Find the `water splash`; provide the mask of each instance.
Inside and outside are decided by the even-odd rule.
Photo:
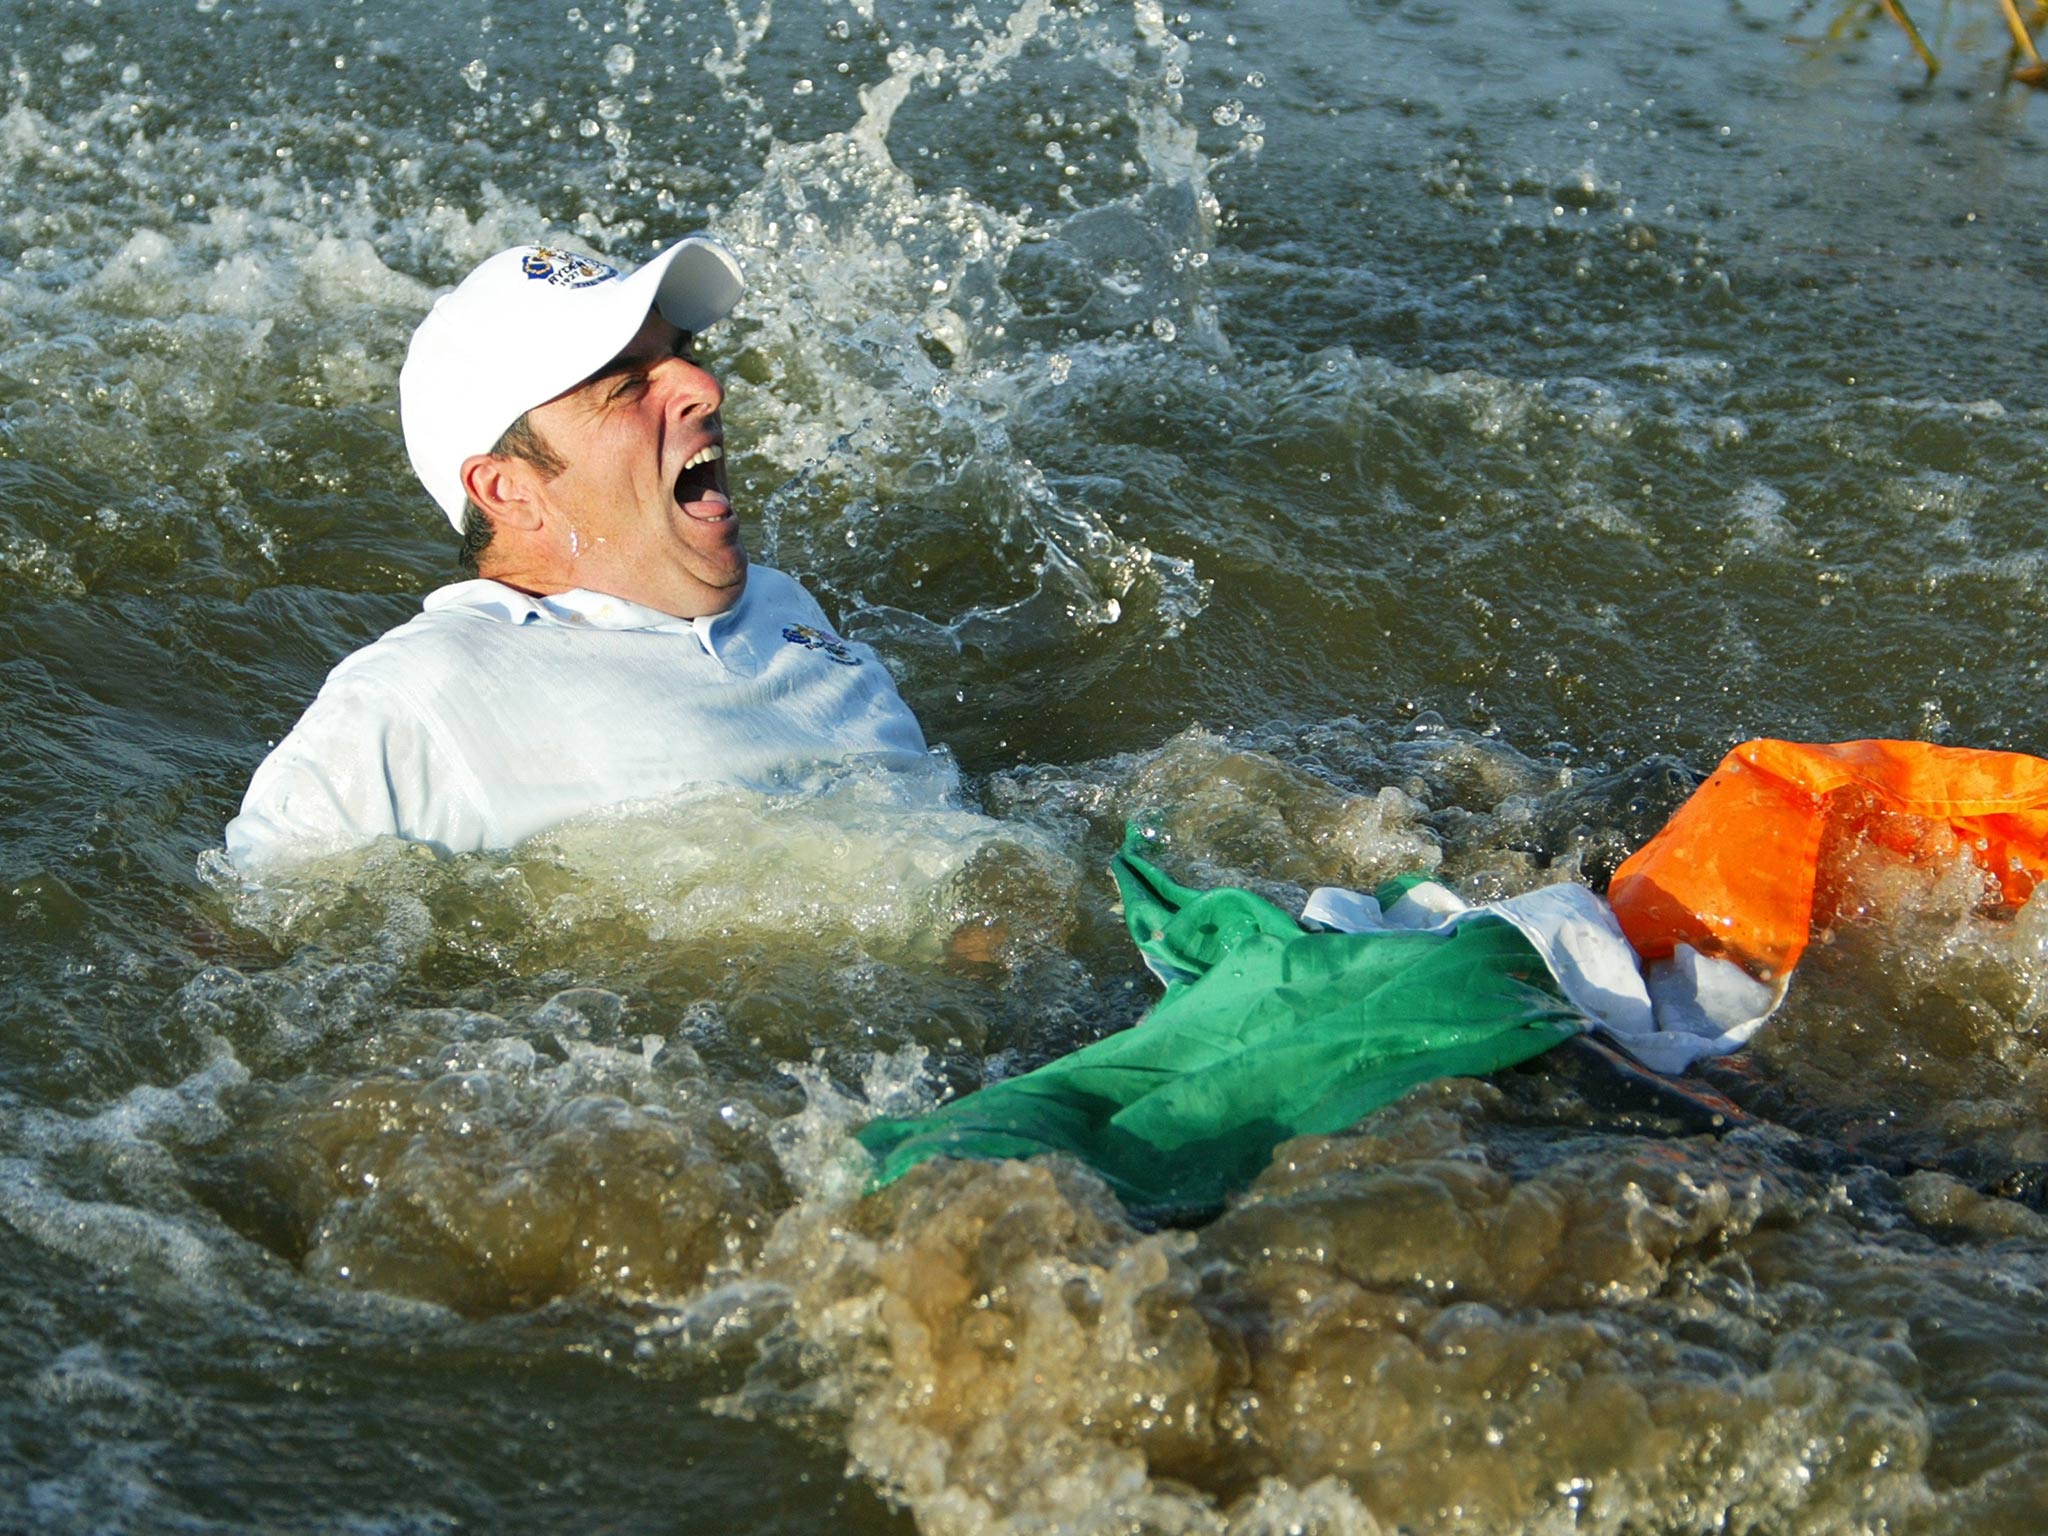
[[[1090,322],[1098,337],[1084,352],[1080,380],[1120,379],[1150,351],[1115,337],[1127,314],[1148,323],[1159,305],[1193,312],[1182,329],[1220,346],[1212,313],[1160,257],[1169,247],[1202,248],[1209,197],[1191,131],[1169,132],[1169,109],[1133,66],[1133,51],[1086,7],[1064,12],[1032,0],[995,25],[976,23],[964,48],[897,48],[884,78],[859,89],[860,117],[846,130],[771,148],[759,183],[724,215],[752,273],[747,342],[785,370],[775,399],[746,406],[758,452],[802,472],[767,508],[769,550],[799,543],[803,563],[833,564],[824,535],[836,503],[853,527],[882,516],[899,525],[897,539],[953,541],[971,527],[1001,556],[994,580],[1013,595],[930,615],[938,636],[998,655],[1044,647],[1069,630],[1118,624],[1135,602],[1166,639],[1203,608],[1207,589],[1186,558],[1162,555],[1117,534],[1079,486],[1053,484],[1017,437],[1020,417],[1034,437],[1060,432],[1068,406],[1043,388],[1042,326],[1017,304],[1012,267],[1028,249],[1032,260],[1106,260],[1141,277]],[[899,163],[900,117],[921,93],[971,99],[1006,82],[1031,54],[1057,42],[1071,58],[1093,60],[1120,95],[1152,177],[1140,190],[1065,211],[1006,210],[957,184],[926,186]],[[850,582],[854,607],[907,620],[901,602],[875,601]]]

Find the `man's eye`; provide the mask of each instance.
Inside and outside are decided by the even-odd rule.
[[[643,375],[629,374],[622,377],[610,392],[607,398],[612,401],[630,400],[646,389],[646,380]]]

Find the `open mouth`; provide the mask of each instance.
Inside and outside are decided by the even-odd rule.
[[[732,517],[729,497],[725,488],[725,458],[722,443],[712,442],[703,446],[686,461],[676,480],[673,495],[686,514],[700,521],[714,522]]]

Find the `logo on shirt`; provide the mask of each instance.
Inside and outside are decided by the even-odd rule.
[[[841,665],[858,666],[862,662],[843,641],[814,627],[806,625],[790,625],[783,628],[782,635],[787,642],[822,651],[831,660]]]
[[[589,257],[541,246],[526,256],[520,265],[528,279],[545,281],[555,286],[574,288],[588,287],[618,277],[618,269]]]

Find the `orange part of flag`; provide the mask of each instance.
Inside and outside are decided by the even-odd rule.
[[[2004,901],[2017,907],[2048,872],[2048,760],[2020,754],[1882,739],[1817,745],[1759,738],[1736,747],[1656,836],[1622,863],[1607,893],[1625,934],[1645,962],[1664,959],[1682,942],[1708,955],[1733,959],[1766,981],[1778,981],[1796,964],[1812,933],[1824,836],[1854,833],[1908,854],[1927,846],[1929,830],[1946,830],[1998,882]]]

